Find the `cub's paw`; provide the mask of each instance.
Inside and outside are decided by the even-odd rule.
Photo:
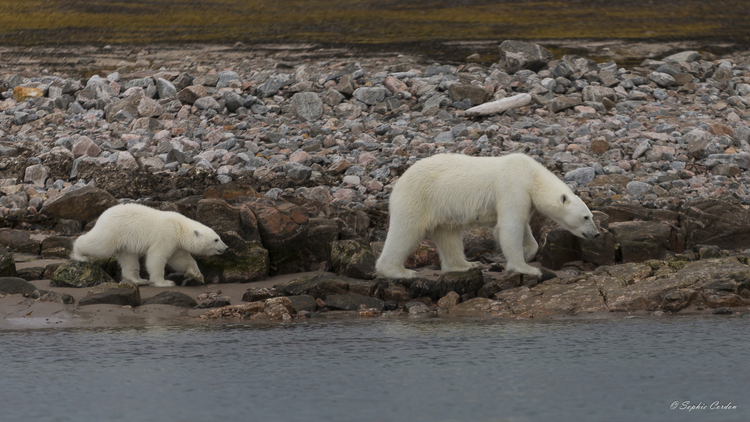
[[[156,287],[166,287],[177,286],[174,282],[170,280],[166,280],[162,279],[163,280],[152,280],[151,284]]]

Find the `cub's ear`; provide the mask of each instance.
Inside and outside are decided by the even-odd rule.
[[[194,230],[194,235],[195,233],[196,237],[200,237],[200,235],[201,235],[199,230],[195,229],[197,230]]]
[[[563,205],[567,203],[569,200],[566,194],[562,194],[560,200]]]

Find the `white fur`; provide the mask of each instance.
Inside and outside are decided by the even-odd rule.
[[[462,229],[472,226],[495,226],[494,232],[507,261],[507,270],[541,277],[541,270],[525,263],[536,255],[538,248],[528,223],[534,209],[558,223],[563,228],[580,237],[593,238],[599,235],[588,207],[557,177],[534,159],[522,154],[512,154],[502,157],[476,157],[454,154],[440,154],[417,162],[403,174],[396,184],[390,198],[390,226],[383,250],[376,264],[378,276],[390,278],[414,278],[417,272],[405,269],[403,263],[424,236],[428,236],[435,242],[440,256],[442,271],[464,271],[482,266],[477,262],[467,262],[463,250]]]
[[[115,256],[121,266],[123,279],[138,284],[151,284],[157,286],[174,286],[173,282],[164,279],[165,266],[168,265],[175,270],[203,282],[203,277],[191,254],[207,256],[223,253],[227,248],[218,235],[210,228],[178,213],[162,211],[136,204],[116,205],[102,213],[92,230],[75,241],[71,259],[86,261],[90,257],[106,257]],[[139,257],[146,256],[146,266],[150,279],[148,283],[140,278]]]

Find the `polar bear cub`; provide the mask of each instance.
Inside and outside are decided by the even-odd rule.
[[[92,230],[81,236],[75,241],[71,259],[87,262],[88,257],[115,257],[121,266],[123,279],[140,285],[149,284],[156,286],[175,286],[174,282],[164,279],[165,265],[203,283],[203,277],[196,262],[191,255],[209,256],[223,253],[228,248],[211,228],[178,213],[162,211],[138,204],[123,204],[109,208],[100,216]],[[145,265],[151,279],[147,282],[140,278],[139,257],[146,255]]]
[[[536,255],[539,246],[532,236],[529,220],[534,209],[553,220],[576,236],[590,239],[599,236],[590,209],[560,179],[531,157],[521,154],[512,154],[501,157],[474,157],[456,154],[440,154],[419,161],[409,168],[397,182],[390,196],[390,224],[383,250],[376,264],[377,275],[388,278],[416,278],[416,272],[405,268],[403,262],[425,236],[431,238],[437,246],[443,272],[460,271],[481,267],[480,262],[467,262],[463,250],[462,229],[473,226],[494,226],[494,237],[499,243],[507,262],[506,270],[540,277],[542,271],[525,263]]]

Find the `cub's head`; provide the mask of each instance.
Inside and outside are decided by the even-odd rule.
[[[577,196],[571,193],[563,193],[559,198],[558,210],[559,211],[554,219],[561,227],[582,238],[593,239],[600,235],[593,220],[593,215],[583,201]]]
[[[198,255],[207,256],[217,255],[226,251],[228,247],[214,231],[207,227],[202,227],[193,229],[194,243],[197,250],[191,251],[193,253]]]

